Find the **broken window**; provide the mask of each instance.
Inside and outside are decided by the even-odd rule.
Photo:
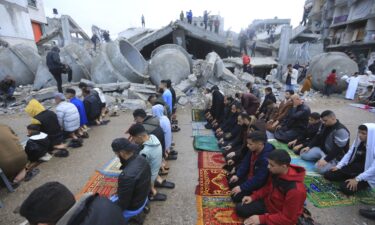
[[[36,2],[37,4],[37,0],[28,0],[28,6],[35,7],[36,9],[37,5]]]

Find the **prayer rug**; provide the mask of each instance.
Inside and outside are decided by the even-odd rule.
[[[207,123],[203,122],[192,122],[192,129],[195,130],[206,130],[205,125]]]
[[[221,152],[221,151],[218,145],[218,142],[215,136],[195,136],[194,139],[194,143],[193,145],[195,150],[206,151],[217,152]]]
[[[214,136],[214,132],[212,130],[208,129],[193,129],[192,135],[193,137],[198,136]]]
[[[204,110],[200,109],[192,109],[192,121],[200,122],[205,121],[206,121],[204,113]]]
[[[294,157],[296,158],[292,158],[291,163],[295,165],[297,165],[305,168],[306,172],[306,175],[313,176],[321,176],[320,174],[316,172],[315,165],[315,163],[310,161],[306,161],[298,157]]]
[[[373,107],[363,104],[357,104],[353,103],[355,104],[349,104],[350,106],[360,109],[370,112],[375,113],[375,107]]]
[[[230,194],[230,189],[229,189],[225,170],[221,169],[212,169],[203,168],[199,169],[199,183],[197,187],[196,192],[197,195],[210,196],[229,196]]]
[[[203,152],[198,152],[198,168],[206,168],[221,169],[225,163],[225,160],[222,154],[221,153],[217,153],[211,152],[201,151]]]
[[[118,179],[114,177],[107,177],[103,175],[98,172],[95,172],[90,178],[89,180],[78,195],[77,194],[77,198],[81,197],[84,193],[92,192],[93,193],[97,193],[102,196],[109,197],[117,193]]]
[[[121,163],[118,157],[115,157],[109,161],[99,172],[104,175],[107,176],[114,177],[118,177],[121,172],[120,167],[121,167]]]
[[[310,176],[306,176],[304,181],[307,191],[307,196],[310,202],[312,202],[316,207],[321,208],[340,206],[345,206],[352,205],[360,203],[369,204],[375,204],[375,191],[368,189],[370,190],[361,191],[352,196],[348,197],[338,190],[338,183],[332,182],[326,180],[322,177]]]
[[[210,196],[211,197],[205,196],[197,196],[197,202],[198,218],[197,225],[239,225],[243,224],[243,220],[238,217],[235,212],[234,208],[234,204],[229,196],[218,196],[214,197]]]

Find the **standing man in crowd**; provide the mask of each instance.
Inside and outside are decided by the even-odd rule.
[[[286,90],[291,90],[295,91],[295,85],[297,85],[298,74],[298,70],[294,69],[291,63],[287,66],[287,70],[286,73],[285,73],[283,78],[285,81],[286,86]]]
[[[61,74],[64,73],[68,73],[68,82],[72,82],[72,71],[68,65],[61,63],[59,54],[60,50],[57,46],[56,46],[51,49],[51,51],[47,53],[46,60],[47,66],[50,72],[54,77],[57,83],[58,92],[63,93],[62,84],[62,79]]]
[[[325,94],[328,98],[334,92],[334,88],[337,83],[336,69],[333,69],[329,75],[327,77],[325,81],[325,84],[322,96],[322,98]]]
[[[168,82],[166,80],[162,80],[159,86],[159,93],[162,94],[162,97],[164,101],[168,106],[168,115],[172,115],[173,107],[173,97],[171,92],[168,88]]]

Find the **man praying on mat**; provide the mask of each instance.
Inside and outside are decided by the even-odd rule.
[[[341,159],[345,153],[349,148],[350,134],[348,129],[341,123],[336,119],[336,115],[331,110],[327,110],[321,113],[321,118],[323,125],[317,135],[313,139],[307,147],[301,149],[300,155],[303,160],[317,162],[315,166],[319,174],[323,174],[332,169]]]
[[[310,108],[306,105],[303,102],[299,95],[295,94],[291,97],[293,103],[293,107],[289,111],[287,116],[279,128],[275,130],[274,137],[281,142],[287,143],[293,140],[298,137],[300,133],[304,132],[307,127],[310,113]]]
[[[135,124],[129,129],[129,133],[131,138],[134,142],[142,147],[142,149],[139,153],[140,155],[145,157],[149,164],[151,169],[151,193],[149,197],[150,201],[165,201],[168,197],[164,194],[158,193],[155,187],[155,182],[158,176],[159,171],[161,167],[162,161],[162,148],[160,143],[157,137],[153,135],[148,135],[143,125],[139,124]]]
[[[268,171],[267,167],[268,165],[267,156],[274,148],[271,144],[267,143],[267,138],[265,133],[258,131],[254,131],[248,135],[247,140],[247,144],[248,152],[243,159],[237,170],[236,175],[232,176],[229,181],[229,187],[232,188],[231,195],[233,202],[241,202],[243,197],[250,194],[254,191],[259,189],[266,183],[268,176]]]
[[[303,182],[305,177],[305,168],[290,164],[291,160],[288,152],[284,150],[273,150],[268,156],[268,167],[271,174],[266,185],[251,195],[243,198],[242,203],[238,203],[236,206],[236,211],[238,216],[245,218],[244,225],[251,225],[267,224],[271,225],[289,225],[296,224],[299,217],[303,212],[304,207],[304,203],[306,199],[306,190]]]
[[[115,153],[120,160],[122,164],[120,168],[122,171],[118,178],[118,182],[117,195],[113,199],[120,207],[125,214],[125,216],[127,211],[135,211],[144,208],[148,201],[147,199],[151,189],[150,183],[151,175],[151,170],[149,165],[146,159],[142,156],[137,154],[138,148],[136,144],[131,143],[128,139],[124,138],[116,138],[111,144],[113,152]]]
[[[366,123],[358,127],[358,134],[356,139],[349,150],[341,160],[338,164],[329,171],[324,174],[325,178],[331,181],[337,181],[341,182],[340,186],[340,190],[347,195],[353,195],[355,192],[366,189],[370,187],[374,188],[375,186],[375,123]]]

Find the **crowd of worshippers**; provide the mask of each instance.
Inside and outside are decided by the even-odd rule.
[[[68,157],[69,153],[68,148],[80,148],[83,144],[83,139],[89,138],[88,131],[88,126],[105,125],[110,121],[104,119],[108,112],[104,95],[100,89],[91,87],[82,82],[79,86],[82,92],[83,100],[77,98],[75,89],[69,88],[65,89],[65,94],[61,93],[55,93],[54,98],[55,105],[54,109],[46,109],[38,100],[34,99],[30,100],[26,106],[25,111],[31,118],[31,123],[26,127],[28,139],[23,146],[11,128],[5,125],[1,125],[1,138],[0,165],[5,174],[10,180],[14,188],[18,187],[21,182],[30,180],[39,173],[38,165],[43,162],[49,161],[53,156],[58,157]]]
[[[114,139],[111,145],[113,153],[118,157],[121,164],[121,172],[118,177],[118,184],[117,193],[108,199],[92,193],[85,194],[77,201],[74,196],[63,184],[56,182],[49,182],[35,189],[22,204],[19,212],[31,224],[91,224],[142,224],[145,216],[150,210],[149,201],[167,201],[167,195],[159,192],[159,188],[175,189],[175,183],[165,180],[170,170],[167,160],[176,160],[178,153],[174,148],[172,133],[180,130],[176,116],[176,97],[170,81],[163,80],[158,88],[161,97],[154,95],[148,99],[152,106],[150,115],[143,109],[137,109],[133,111],[134,122],[125,132],[124,137]],[[60,93],[55,94],[56,108],[56,113],[43,107],[41,103],[34,99],[30,101],[25,110],[32,118],[32,122],[28,127],[29,138],[24,151],[13,131],[7,126],[0,125],[1,141],[8,140],[4,149],[18,149],[8,154],[13,158],[12,162],[26,161],[25,152],[29,161],[22,169],[22,177],[18,171],[11,171],[16,165],[2,168],[9,177],[15,177],[13,185],[23,180],[29,180],[36,175],[35,168],[39,163],[49,160],[52,154],[59,157],[67,157],[69,152],[64,142],[65,137],[83,143],[79,140],[88,136],[86,127],[106,124],[103,119],[107,110],[105,103],[101,99],[101,91],[81,82],[80,86],[84,99],[82,101],[76,97],[74,89],[65,89],[65,96]],[[0,154],[1,160],[4,157]]]
[[[337,118],[333,111],[327,110],[321,113],[311,112],[310,107],[292,90],[285,91],[283,100],[278,102],[270,87],[266,87],[264,99],[261,105],[258,96],[259,92],[250,82],[247,93],[238,93],[234,96],[224,96],[217,86],[205,90],[205,97],[209,103],[205,112],[207,121],[206,128],[213,129],[226,162],[223,168],[227,171],[227,177],[232,199],[236,203],[236,211],[239,216],[245,218],[244,224],[281,224],[288,225],[297,223],[304,211],[304,203],[306,199],[306,190],[303,182],[306,173],[305,168],[292,164],[288,151],[275,149],[268,141],[274,139],[287,144],[297,154],[304,160],[314,162],[316,171],[324,176],[327,180],[340,182],[339,190],[348,195],[352,195],[358,191],[375,187],[375,123],[366,123],[359,126],[355,140],[350,147],[350,132]]]

